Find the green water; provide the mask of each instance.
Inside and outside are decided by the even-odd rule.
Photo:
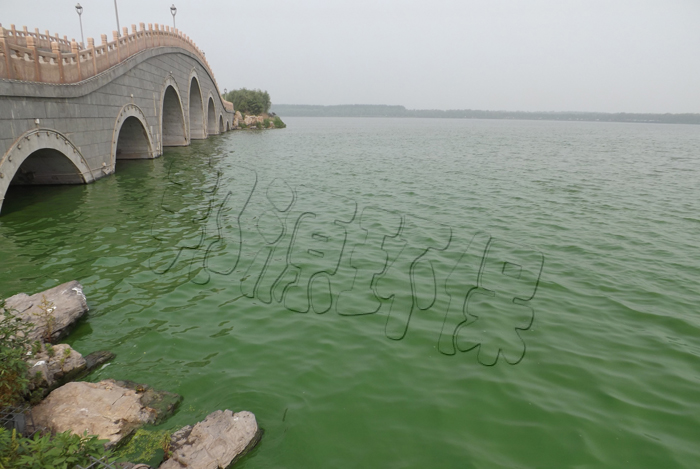
[[[12,189],[0,217],[0,293],[36,292],[76,278],[83,284],[91,312],[68,341],[83,354],[106,348],[118,354],[113,362],[87,379],[130,379],[182,394],[181,410],[163,426],[177,429],[221,408],[253,411],[265,433],[260,445],[239,464],[245,468],[312,467],[696,467],[700,461],[700,325],[698,303],[700,204],[698,153],[700,134],[696,126],[518,121],[287,118],[288,129],[262,132],[236,132],[167,151],[159,160],[119,162],[116,174],[89,186]]]

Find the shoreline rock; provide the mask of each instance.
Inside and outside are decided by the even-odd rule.
[[[186,468],[209,469],[228,468],[254,447],[259,442],[262,433],[257,424],[254,414],[247,411],[242,411],[235,413],[229,410],[222,411],[218,410],[210,414],[202,421],[192,426],[186,426],[174,433],[171,438],[170,448],[172,453],[170,458],[160,465],[159,469],[181,469]]]
[[[84,357],[67,344],[50,344],[67,335],[77,321],[89,310],[79,282],[72,281],[33,295],[20,293],[5,300],[5,307],[23,321],[35,325],[28,334],[35,354],[27,353],[29,388],[33,398],[46,397],[30,410],[35,429],[43,427],[54,433],[69,431],[78,434],[87,433],[109,441],[104,445],[108,449],[113,449],[130,439],[136,430],[145,425],[158,425],[173,414],[183,399],[180,395],[166,391],[158,391],[145,384],[109,379],[96,383],[80,382],[67,382],[83,377],[116,355],[108,351],[96,351]],[[201,468],[206,469],[229,468],[249,451],[260,441],[262,434],[253,413],[246,411],[235,412],[217,410],[193,426],[187,426],[174,433],[170,439],[171,457],[160,465],[161,469]],[[144,469],[150,467],[145,464],[119,463],[122,468]]]
[[[102,439],[108,439],[107,448],[115,447],[142,425],[159,423],[173,412],[181,400],[181,396],[165,391],[156,391],[145,385],[109,379],[98,383],[78,382],[68,383],[54,390],[38,405],[31,410],[35,425],[45,427],[54,432],[70,431],[80,434],[85,431]]]
[[[5,309],[13,309],[18,317],[27,323],[33,323],[34,327],[29,336],[32,341],[51,342],[56,342],[66,336],[81,317],[89,310],[82,286],[78,281],[72,281],[30,296],[24,293],[20,293],[5,299]]]

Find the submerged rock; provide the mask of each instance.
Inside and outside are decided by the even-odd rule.
[[[222,411],[218,410],[208,415],[205,420],[193,426],[187,426],[172,434],[170,448],[172,456],[161,465],[159,469],[179,469],[186,468],[209,469],[228,468],[247,452],[255,446],[260,439],[261,433],[254,416],[251,412],[243,411],[234,414],[229,410]]]
[[[111,360],[115,357],[115,354],[109,351],[95,351],[84,357],[86,362],[86,371],[91,371],[103,364]]]
[[[71,431],[79,435],[85,431],[102,439],[108,440],[107,447],[114,446],[127,437],[137,428],[145,424],[157,424],[173,411],[182,398],[178,395],[162,391],[154,391],[149,386],[110,380],[106,380],[98,383],[74,382],[66,384],[50,393],[47,398],[32,410],[32,415],[36,425],[46,427],[55,432]]]
[[[29,336],[32,341],[56,342],[67,335],[72,327],[89,309],[80,282],[72,281],[30,296],[22,292],[5,300],[5,309],[14,310],[14,314],[27,323],[33,323],[34,327]]]

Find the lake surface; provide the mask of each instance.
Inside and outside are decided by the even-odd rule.
[[[700,461],[700,313],[698,305],[700,270],[700,133],[697,126],[495,120],[288,118],[285,130],[230,133],[167,151],[157,160],[118,162],[116,174],[89,186],[20,188],[9,191],[0,220],[0,296],[39,291],[76,278],[83,284],[91,313],[68,340],[82,354],[109,348],[117,359],[87,379],[130,379],[184,395],[182,407],[162,428],[175,428],[198,421],[215,409],[252,410],[265,433],[260,445],[240,462],[240,468],[317,467],[696,467]]]

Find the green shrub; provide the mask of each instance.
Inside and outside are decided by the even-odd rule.
[[[263,127],[263,126],[262,122],[259,122],[259,121],[255,123],[255,127],[258,129],[262,129]]]
[[[83,435],[74,435],[70,431],[59,433],[52,437],[50,433],[43,434],[39,433],[35,434],[33,438],[27,438],[17,434],[14,430],[12,432],[0,427],[0,469],[72,469],[78,464],[86,468],[90,463],[90,456],[98,459],[105,457],[110,463],[113,459],[110,451],[104,449],[105,440],[99,440],[93,435],[89,436],[86,431]]]
[[[32,324],[23,322],[20,318],[14,315],[12,310],[5,310],[3,301],[0,308],[3,312],[0,316],[0,407],[14,404],[20,401],[27,390],[29,382],[27,375],[28,365],[23,359],[27,352],[31,350],[32,344],[28,336]]]
[[[224,95],[224,99],[233,103],[234,105],[234,109],[243,113],[258,115],[269,112],[271,104],[270,97],[267,91],[255,90],[249,90],[243,87],[242,89],[230,91]]]
[[[285,128],[286,126],[279,116],[275,116],[273,120],[273,121],[275,128]]]
[[[271,122],[269,118],[265,118],[264,120],[263,118],[263,122],[262,124],[263,128],[269,128],[270,126],[270,122]]]

